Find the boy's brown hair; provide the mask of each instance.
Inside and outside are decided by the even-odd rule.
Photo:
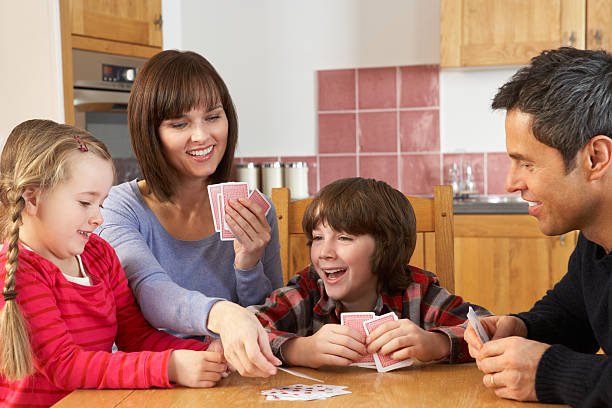
[[[238,132],[238,121],[234,105],[225,83],[209,61],[200,55],[189,51],[165,50],[155,55],[142,67],[135,80],[128,103],[128,123],[132,147],[148,187],[160,202],[170,201],[175,192],[176,172],[165,157],[158,133],[158,128],[164,120],[180,117],[191,109],[201,107],[210,109],[218,104],[222,105],[228,121],[228,131],[226,149],[221,161],[214,173],[207,179],[211,184],[228,181],[232,167]]]
[[[371,234],[375,241],[375,247],[371,259],[371,270],[378,278],[379,289],[384,286],[392,290],[405,290],[411,282],[410,271],[406,268],[413,253],[416,243],[416,220],[413,208],[407,198],[400,192],[382,181],[357,177],[337,180],[320,190],[306,209],[302,221],[302,226],[308,240],[308,245],[312,244],[313,237],[312,232],[320,223],[324,223],[335,230],[353,235]]]

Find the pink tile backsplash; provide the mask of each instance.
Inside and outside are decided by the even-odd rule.
[[[318,131],[319,153],[355,153],[356,149],[356,113],[345,113],[323,114],[318,114]]]
[[[358,69],[358,103],[359,109],[374,109],[395,108],[397,105],[397,96],[396,75],[397,70],[394,66],[389,68],[380,68]]]
[[[398,160],[397,155],[377,155],[375,156],[360,156],[359,161],[359,174],[361,177],[372,178],[385,181],[394,188],[398,188],[398,166],[397,162]]]
[[[440,154],[409,154],[400,156],[400,189],[404,194],[417,195],[433,195],[433,186],[441,184],[440,169]]]
[[[507,173],[510,167],[510,160],[506,152],[501,153],[487,153],[487,194],[509,194],[505,189],[505,182]]]
[[[319,111],[330,110],[340,110],[355,109],[356,105],[356,98],[355,77],[356,73],[355,69],[345,69],[341,70],[318,71],[317,75],[318,83],[318,107]]]
[[[318,86],[318,152],[313,156],[272,157],[260,158],[238,158],[236,162],[293,161],[306,161],[309,166],[309,188],[311,196],[322,187],[339,178],[359,176],[380,179],[399,189],[405,194],[432,196],[433,186],[446,183],[448,170],[453,162],[470,162],[474,172],[476,188],[479,194],[508,194],[504,189],[506,175],[510,162],[505,152],[484,153],[480,152],[442,153],[440,139],[439,93],[439,65],[419,65],[411,66],[332,70],[317,72]]]
[[[323,156],[319,157],[319,166],[320,188],[321,188],[340,178],[353,177],[357,175],[357,159],[355,154],[350,156]]]
[[[406,66],[400,67],[400,83],[399,87],[400,91],[400,108],[435,107],[439,106],[439,65],[418,65],[416,66]]]
[[[430,110],[421,110],[401,111],[399,115],[400,141],[400,152],[433,152],[440,151],[440,142],[439,109],[432,109]]]
[[[359,152],[397,152],[397,113],[394,111],[386,112],[360,112],[358,118]]]

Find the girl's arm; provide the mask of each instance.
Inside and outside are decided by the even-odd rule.
[[[132,388],[171,387],[168,372],[172,350],[110,353],[110,348],[116,332],[111,313],[115,313],[115,306],[126,307],[126,313],[138,312],[135,304],[131,307],[121,300],[117,305],[112,290],[105,283],[98,283],[89,289],[99,291],[98,296],[94,293],[89,296],[81,296],[83,292],[75,290],[74,285],[58,277],[54,279],[52,274],[59,275],[59,271],[43,263],[26,263],[20,260],[20,273],[18,281],[19,305],[28,323],[30,339],[35,360],[36,369],[60,389],[69,390],[80,388]],[[149,343],[151,349],[162,349],[164,345],[190,345],[197,349],[197,343],[184,343],[167,338],[165,334],[158,335],[144,335],[144,343]],[[224,365],[219,363],[219,367],[208,365],[209,371],[222,370]],[[200,351],[200,360],[208,360],[208,352]],[[133,322],[142,327],[137,318]],[[207,346],[202,343],[198,346],[202,349]],[[185,371],[184,365],[179,370]],[[198,364],[194,358],[193,365]],[[74,340],[78,338],[79,344]]]

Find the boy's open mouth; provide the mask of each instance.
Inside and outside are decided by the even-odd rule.
[[[340,278],[346,271],[346,268],[339,268],[337,269],[332,269],[324,270],[325,273],[328,280],[333,281]]]

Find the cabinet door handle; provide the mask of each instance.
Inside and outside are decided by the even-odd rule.
[[[560,241],[560,245],[563,246],[565,245],[565,234],[561,235],[559,239]]]
[[[601,45],[602,41],[602,36],[601,31],[600,29],[596,29],[595,32],[595,37],[594,35],[596,45]]]
[[[576,41],[576,36],[574,31],[572,31],[570,36],[569,39],[569,45],[573,47],[575,45]]]
[[[156,26],[161,30],[163,23],[162,15],[160,13],[159,17],[155,18],[153,22],[154,25]]]

